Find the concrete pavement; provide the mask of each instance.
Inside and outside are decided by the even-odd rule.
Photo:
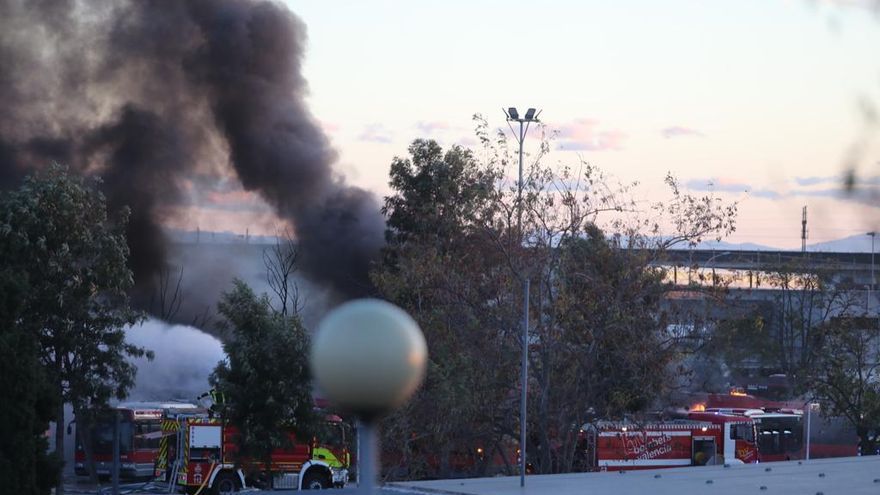
[[[863,494],[880,495],[880,456],[866,456],[805,461],[794,461],[744,465],[678,468],[640,471],[566,474],[528,476],[525,489],[519,487],[519,477],[507,477],[392,483],[387,488],[419,493],[459,495],[534,495],[543,494],[566,495],[606,494],[621,495],[682,495],[693,494],[734,495],[754,494],[759,495],[859,495]]]

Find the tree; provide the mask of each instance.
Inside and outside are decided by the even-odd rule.
[[[55,454],[47,454],[48,446],[45,435],[53,415],[58,398],[53,395],[51,384],[41,366],[39,358],[39,341],[36,335],[25,330],[17,324],[22,317],[23,302],[28,290],[25,275],[8,269],[0,270],[0,390],[4,390],[4,399],[0,411],[0,473],[3,483],[24,495],[47,495],[58,478],[61,459]]]
[[[785,263],[773,270],[764,280],[775,293],[775,310],[772,316],[771,345],[774,352],[773,358],[780,372],[785,373],[793,383],[798,392],[802,392],[807,388],[818,358],[826,346],[825,335],[832,318],[849,312],[856,304],[853,292],[839,286],[833,281],[831,271],[811,268],[809,260]]]
[[[242,458],[256,459],[264,463],[267,473],[272,450],[288,445],[287,432],[293,431],[301,438],[310,438],[315,430],[316,421],[311,393],[311,381],[307,360],[308,339],[300,320],[295,315],[286,317],[272,310],[267,295],[257,296],[243,281],[235,280],[232,291],[224,293],[218,305],[218,313],[224,317],[231,336],[223,345],[228,360],[219,363],[210,377],[210,383],[225,399],[222,418],[239,428],[238,453]]]
[[[142,316],[130,308],[128,295],[133,283],[131,270],[127,267],[128,249],[124,233],[128,210],[121,211],[117,218],[108,218],[105,198],[97,188],[99,182],[71,176],[66,168],[55,165],[45,173],[27,177],[20,189],[3,194],[0,206],[0,247],[5,265],[27,275],[29,286],[17,324],[21,330],[39,336],[41,362],[59,400],[55,416],[57,452],[63,452],[65,423],[63,401],[72,404],[78,423],[77,432],[88,434],[89,426],[87,411],[104,406],[113,396],[122,400],[133,383],[136,369],[125,357],[153,356],[143,349],[126,343],[123,327],[136,323]],[[64,487],[59,483],[56,493],[61,495]]]
[[[540,473],[571,470],[578,430],[590,410],[611,416],[643,409],[661,397],[677,352],[677,336],[668,333],[661,301],[670,288],[663,271],[651,265],[674,242],[694,243],[705,236],[722,236],[732,230],[735,208],[711,198],[696,198],[680,191],[674,178],[666,177],[673,194],[671,201],[650,208],[655,217],[665,215],[673,218],[673,235],[663,235],[661,222],[639,212],[629,193],[632,185],[618,185],[585,162],[572,167],[543,165],[542,160],[552,148],[547,134],[526,169],[522,201],[516,184],[503,171],[514,162],[503,134],[492,135],[485,121],[478,119],[477,134],[484,146],[482,163],[470,151],[454,148],[445,154],[436,143],[417,139],[410,148],[410,159],[395,158],[391,173],[392,194],[384,201],[390,237],[383,265],[374,270],[373,278],[382,295],[409,310],[421,325],[432,351],[426,384],[412,402],[384,423],[388,440],[404,446],[403,455],[440,458],[422,475],[449,475],[446,464],[479,445],[490,459],[501,443],[518,441],[519,354],[521,349],[522,281],[528,276],[533,288],[530,297],[529,461]],[[485,473],[485,463],[477,459],[469,475]],[[442,451],[429,455],[423,451],[427,445],[437,445]],[[437,421],[435,410],[451,411]]]
[[[877,318],[844,316],[834,318],[823,326],[826,351],[821,353],[818,358],[819,364],[812,376],[812,388],[815,395],[825,407],[827,413],[844,417],[855,429],[860,439],[862,456],[876,453],[877,437],[880,432],[880,333],[876,327]]]
[[[471,151],[456,145],[446,152],[433,140],[416,139],[409,147],[410,158],[394,157],[390,169],[390,185],[396,193],[386,198],[382,211],[387,217],[387,238],[394,244],[402,244],[411,239],[417,242],[433,241],[442,245],[454,242],[467,226],[472,225],[488,205],[487,201],[494,192],[495,182],[500,176],[498,169],[479,167]]]
[[[277,310],[282,317],[287,317],[289,313],[296,317],[302,311],[304,303],[300,298],[299,286],[294,278],[299,262],[299,249],[289,232],[285,231],[283,235],[278,235],[275,242],[271,247],[263,249],[263,259],[266,270],[267,284],[275,295],[280,306]]]
[[[615,418],[643,412],[654,404],[670,386],[669,368],[676,357],[676,340],[668,335],[660,304],[666,290],[662,271],[650,269],[644,260],[645,253],[621,248],[610,243],[600,228],[590,225],[584,233],[586,237],[566,238],[559,248],[561,261],[541,282],[544,301],[537,304],[542,310],[535,322],[536,345],[532,362],[535,388],[531,405],[532,431],[535,438],[535,465],[539,472],[569,471],[573,466],[578,439],[577,429],[592,417]]]
[[[494,453],[505,436],[514,437],[515,382],[518,347],[514,336],[517,298],[511,293],[512,275],[500,253],[485,234],[482,219],[490,216],[498,171],[481,165],[468,150],[456,146],[445,152],[434,140],[415,140],[409,148],[409,158],[394,158],[390,181],[395,193],[386,199],[383,211],[388,217],[387,245],[383,265],[373,272],[373,279],[383,296],[410,311],[420,323],[431,351],[427,380],[414,399],[383,421],[384,445],[400,445],[399,464],[407,468],[406,477],[451,476],[455,457],[472,454],[475,443]],[[486,465],[475,465],[477,474]],[[438,409],[447,412],[438,417]]]
[[[709,338],[708,350],[724,357],[726,364],[732,368],[761,369],[767,374],[785,374],[794,396],[809,393],[816,374],[822,372],[823,358],[828,354],[835,354],[841,349],[830,345],[830,339],[835,338],[833,321],[839,317],[851,314],[864,304],[859,298],[861,291],[835,279],[836,267],[814,257],[810,259],[781,260],[767,265],[759,277],[762,301],[744,301],[752,292],[741,293],[732,289],[723,302],[731,308],[728,312],[737,316],[720,323]]]

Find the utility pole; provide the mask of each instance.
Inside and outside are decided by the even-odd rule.
[[[527,397],[528,383],[529,305],[530,279],[527,273],[520,273],[523,280],[523,323],[522,346],[521,381],[520,447],[520,486],[524,488],[525,482],[526,460],[526,443],[527,439],[526,430]],[[519,170],[517,204],[517,239],[521,249],[524,239],[522,229],[522,201],[523,179],[523,143],[531,122],[540,122],[537,118],[540,113],[533,108],[527,110],[524,117],[520,118],[516,107],[511,107],[504,111],[509,126],[517,139],[519,146]],[[515,131],[510,122],[519,122],[519,133]]]

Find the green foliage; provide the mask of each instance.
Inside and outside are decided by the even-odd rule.
[[[93,186],[69,174],[65,168],[55,165],[48,173],[27,178],[20,189],[4,196],[0,229],[4,260],[28,275],[30,285],[19,325],[39,335],[43,360],[52,380],[63,394],[62,398],[77,408],[105,405],[111,397],[124,398],[137,369],[124,358],[144,356],[144,350],[126,343],[123,327],[137,322],[141,315],[130,308],[128,294],[133,282],[127,263],[128,249],[123,232],[127,214],[115,220],[108,219],[105,197]]]
[[[105,198],[93,184],[69,174],[66,168],[56,165],[46,172],[28,177],[18,190],[4,193],[0,202],[0,259],[4,259],[4,267],[26,275],[29,285],[15,325],[22,331],[38,337],[41,363],[57,397],[73,405],[75,412],[105,405],[111,397],[124,398],[134,379],[136,369],[125,357],[152,356],[141,348],[126,343],[123,327],[139,321],[141,315],[130,308],[128,294],[133,282],[131,272],[127,265],[128,249],[124,234],[127,212],[114,219],[108,218]],[[56,447],[63,450],[63,411],[59,407],[56,420],[61,427],[56,437]]]
[[[445,153],[435,141],[418,139],[409,146],[409,158],[395,157],[391,164],[389,184],[396,193],[386,198],[382,212],[388,216],[387,224],[389,228],[387,235],[390,240],[399,244],[410,238],[431,239],[442,244],[450,242],[460,235],[463,229],[474,223],[487,205],[486,200],[494,193],[494,182],[498,177],[497,171],[479,167],[470,151],[455,145]]]
[[[231,337],[223,345],[228,360],[219,363],[210,378],[211,385],[224,396],[223,417],[238,428],[240,433],[238,443],[240,456],[267,462],[272,450],[289,444],[287,432],[294,431],[299,438],[310,438],[315,431],[317,420],[314,412],[307,358],[308,338],[298,317],[286,317],[272,310],[267,295],[258,296],[242,281],[236,280],[231,291],[224,293],[218,306],[218,311],[226,320]]]
[[[827,414],[845,417],[854,427],[862,442],[862,453],[871,453],[875,451],[876,435],[880,429],[880,334],[876,318],[856,317],[838,317],[829,321],[823,328],[826,341],[825,350],[818,359],[818,365],[812,377],[812,390],[823,405]]]
[[[676,339],[666,331],[666,315],[661,303],[670,287],[663,282],[664,272],[650,265],[671,244],[730,233],[735,209],[712,198],[695,198],[680,191],[674,179],[666,177],[674,195],[669,203],[648,207],[657,216],[674,215],[675,236],[662,235],[660,222],[634,211],[638,204],[627,197],[631,186],[616,184],[591,164],[545,167],[541,162],[553,147],[544,128],[538,152],[525,159],[522,196],[505,169],[516,162],[503,133],[493,134],[485,121],[477,117],[477,134],[483,146],[478,162],[472,153],[455,147],[446,153],[432,140],[416,140],[409,148],[410,158],[395,158],[391,170],[392,195],[386,198],[384,210],[390,233],[383,264],[373,271],[373,280],[383,296],[411,312],[424,331],[432,356],[425,384],[413,400],[382,423],[386,444],[400,445],[400,465],[411,469],[395,476],[416,477],[486,474],[487,465],[470,454],[480,445],[489,458],[501,451],[511,465],[516,463],[513,445],[518,441],[523,280],[530,279],[529,461],[541,472],[569,471],[574,461],[577,431],[592,411],[607,417],[645,409],[665,394],[676,352]],[[629,239],[627,247],[606,239],[610,231]],[[455,465],[471,465],[466,473],[452,472]],[[608,220],[602,229],[599,221],[607,215]]]
[[[445,153],[435,141],[417,140],[409,147],[410,159],[395,158],[391,172],[394,194],[386,198],[384,211],[388,215],[389,239],[384,265],[373,273],[374,280],[385,298],[407,309],[419,322],[431,351],[426,382],[413,400],[384,420],[382,429],[386,445],[400,445],[401,457],[393,460],[407,470],[406,477],[451,476],[452,456],[472,451],[474,441],[490,447],[505,435],[512,436],[512,421],[498,421],[503,417],[509,417],[516,402],[511,393],[516,384],[509,379],[516,374],[518,346],[515,339],[499,337],[516,327],[512,311],[516,298],[509,290],[514,281],[502,252],[495,250],[493,237],[487,236],[481,222],[494,205],[496,171],[479,164],[468,151],[455,147]]]
[[[48,445],[45,436],[57,405],[57,398],[53,395],[51,385],[41,367],[39,357],[39,344],[37,336],[24,330],[17,325],[28,289],[25,275],[6,268],[0,271],[0,387],[4,396],[0,412],[0,478],[6,486],[15,487],[17,493],[28,495],[48,494],[58,478],[60,460],[53,454],[47,454]]]
[[[736,314],[737,308],[731,305],[726,309],[734,315],[716,322],[704,340],[700,354],[701,358],[712,361],[716,368],[723,366],[737,374],[745,370],[759,368],[775,373],[779,370],[777,359],[780,352],[777,341],[773,336],[771,329],[764,317],[755,308],[747,307],[742,314]],[[714,382],[701,383],[696,390],[710,392],[727,392],[727,382],[721,389],[716,376]]]
[[[619,417],[626,413],[640,412],[650,406],[666,385],[666,368],[675,356],[674,349],[666,335],[663,322],[657,318],[666,288],[660,272],[647,269],[642,253],[612,247],[600,229],[592,225],[585,232],[586,238],[567,238],[560,248],[562,260],[553,284],[558,302],[547,311],[553,311],[558,322],[552,360],[546,360],[554,369],[557,380],[566,384],[562,389],[569,393],[568,387],[577,387],[582,391],[574,397],[557,397],[559,401],[576,400],[584,410],[591,407],[601,417]]]
[[[809,260],[783,264],[764,277],[763,282],[776,294],[774,302],[768,348],[774,351],[770,358],[772,364],[778,367],[779,371],[787,375],[798,392],[805,392],[809,387],[810,378],[814,373],[820,357],[826,350],[826,335],[831,321],[836,315],[847,314],[860,306],[852,291],[838,286],[833,281],[834,272],[830,269],[817,269],[809,266]]]
[[[764,303],[742,303],[734,292],[727,295],[728,312],[737,316],[719,322],[710,338],[706,351],[720,357],[733,371],[761,369],[766,373],[777,373],[786,375],[792,393],[797,396],[810,393],[815,375],[822,373],[826,356],[835,355],[843,348],[831,344],[838,323],[833,323],[839,316],[858,313],[864,305],[862,297],[849,287],[834,281],[835,269],[831,267],[816,267],[816,262],[806,259],[784,262],[763,271],[760,278],[761,291],[769,296]]]

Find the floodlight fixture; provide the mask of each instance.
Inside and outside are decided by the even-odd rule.
[[[524,120],[529,121],[533,120],[536,111],[535,108],[529,108],[526,113],[524,119]]]
[[[508,112],[509,118],[513,120],[518,120],[519,116],[517,109],[514,107],[509,107]]]

